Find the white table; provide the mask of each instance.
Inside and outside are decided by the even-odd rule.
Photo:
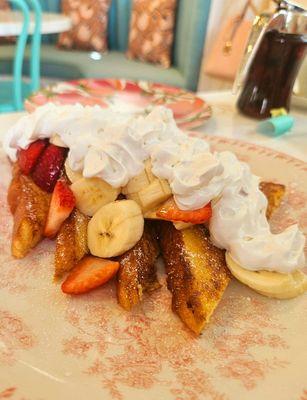
[[[245,117],[238,112],[235,105],[236,101],[236,97],[229,92],[201,92],[197,94],[204,99],[212,106],[213,112],[213,117],[197,130],[211,135],[221,136],[248,141],[252,143],[268,147],[290,155],[307,162],[307,111],[302,109],[292,108],[290,113],[296,119],[292,130],[277,138],[266,136],[257,132],[257,125],[259,121]]]
[[[21,12],[15,11],[0,11],[0,36],[14,36],[19,35],[22,27],[23,21],[23,16]],[[69,30],[71,26],[71,19],[63,14],[51,13],[42,13],[42,22],[41,33],[44,34],[58,33],[63,32]],[[32,34],[34,29],[34,17],[32,12],[29,30],[29,34]]]
[[[222,136],[248,141],[253,143],[271,148],[288,154],[294,157],[307,161],[307,113],[303,111],[294,110],[290,112],[295,118],[295,124],[292,131],[284,135],[277,138],[270,138],[256,132],[257,121],[244,117],[238,113],[235,107],[235,98],[228,92],[211,92],[207,93],[199,93],[200,97],[206,99],[208,103],[212,105],[213,113],[213,117],[197,130],[211,135]],[[9,114],[0,114],[0,136],[6,132],[8,128],[25,113],[11,113]]]

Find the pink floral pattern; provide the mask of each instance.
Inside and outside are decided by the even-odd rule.
[[[82,79],[77,81],[63,82],[42,90],[29,97],[25,104],[27,110],[32,111],[38,106],[50,102],[54,102],[58,104],[72,104],[79,103],[85,105],[98,105],[102,107],[107,107],[116,103],[132,105],[135,111],[147,113],[153,105],[164,105],[172,110],[178,125],[186,129],[191,129],[202,125],[211,115],[211,108],[205,101],[197,97],[194,93],[178,88],[166,85],[143,82],[137,82],[115,79]]]
[[[5,389],[0,392],[0,399],[4,399],[11,398],[14,394],[16,390],[16,388],[14,387],[10,387],[6,389]]]
[[[0,339],[3,345],[0,350],[0,361],[4,364],[11,365],[15,362],[17,353],[20,350],[25,350],[33,348],[36,343],[36,339],[35,337],[27,326],[22,319],[8,311],[0,309]]]
[[[78,310],[72,304],[72,310],[67,310],[66,319],[71,325],[73,329],[68,339],[64,339],[62,351],[66,354],[77,359],[85,359],[87,366],[83,372],[93,378],[99,378],[103,388],[108,389],[113,398],[122,399],[123,387],[149,389],[158,384],[181,398],[201,399],[204,394],[210,399],[227,399],[227,395],[209,383],[213,379],[213,375],[202,369],[199,364],[214,366],[214,371],[222,377],[237,381],[248,390],[255,388],[260,381],[265,379],[268,373],[274,369],[283,368],[289,363],[280,356],[289,347],[280,334],[284,329],[272,316],[272,309],[261,299],[252,299],[246,303],[245,295],[229,297],[223,301],[206,332],[206,342],[201,342],[182,326],[175,316],[168,314],[170,295],[165,288],[148,298],[142,309],[128,314],[111,305],[113,301],[114,288],[109,286],[102,292],[97,291],[93,295],[95,306],[83,303]],[[252,353],[258,347],[270,349],[270,358],[256,359]],[[163,368],[169,368],[176,376],[175,380],[161,379],[160,375]],[[108,355],[114,346],[117,348],[116,355]],[[120,327],[116,322],[118,317],[122,318]],[[233,333],[226,333],[230,328]]]
[[[161,275],[162,289],[145,298],[141,306],[129,313],[121,309],[116,303],[116,290],[113,282],[89,294],[77,297],[63,296],[58,285],[52,283],[52,258],[55,244],[47,240],[41,244],[23,260],[12,260],[9,247],[12,221],[6,202],[6,192],[10,177],[8,162],[0,151],[0,165],[4,175],[0,185],[0,258],[1,262],[0,285],[0,375],[10,367],[13,375],[18,365],[17,360],[32,360],[33,364],[43,365],[46,376],[55,375],[59,381],[69,382],[71,374],[80,391],[84,383],[91,399],[106,398],[126,400],[139,396],[175,400],[235,400],[239,398],[261,399],[272,386],[278,400],[285,388],[278,385],[279,380],[287,380],[290,390],[294,382],[297,389],[289,392],[289,398],[307,400],[303,364],[305,337],[306,296],[286,302],[272,300],[261,296],[233,280],[207,328],[199,338],[194,336],[170,310],[170,294]],[[274,229],[278,230],[290,223],[298,221],[303,229],[307,230],[305,192],[302,183],[307,179],[303,164],[298,160],[282,157],[268,149],[217,138],[209,138],[217,149],[227,148],[234,150],[254,167],[258,164],[259,158],[276,168],[276,181],[283,181],[278,174],[284,163],[294,172],[286,183],[288,191],[285,201],[273,220]],[[21,377],[15,382],[8,381],[0,391],[0,398],[22,399],[16,386],[29,398],[49,400],[57,397],[51,392],[44,392],[44,385],[35,385],[35,393],[27,393]],[[23,374],[37,374],[28,367]],[[45,356],[55,361],[44,365]],[[303,354],[299,362],[298,354]]]

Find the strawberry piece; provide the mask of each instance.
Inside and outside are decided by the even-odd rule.
[[[54,144],[49,144],[39,158],[32,174],[32,177],[35,183],[42,189],[48,192],[52,192],[62,170],[66,155],[67,149],[53,145]]]
[[[74,195],[69,186],[63,181],[59,180],[56,184],[52,195],[48,213],[47,220],[44,231],[44,235],[50,238],[54,237],[59,230],[63,222],[68,218],[75,206],[76,202]]]
[[[32,143],[31,143],[27,149],[20,149],[18,153],[18,163],[22,173],[28,176],[33,169],[39,157],[47,145],[47,141],[45,140],[38,140]]]
[[[162,205],[160,209],[156,213],[157,217],[165,220],[177,222],[179,221],[184,222],[196,224],[200,224],[206,222],[211,218],[212,214],[211,204],[210,203],[199,209],[195,210],[183,210],[179,209],[175,202],[173,198],[170,198],[167,202]]]
[[[85,293],[100,286],[108,281],[115,275],[119,268],[119,262],[103,259],[98,257],[90,256],[85,256],[76,266],[70,273],[66,279],[63,283],[61,287],[62,291],[67,294],[80,294]]]

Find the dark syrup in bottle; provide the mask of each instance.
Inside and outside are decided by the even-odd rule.
[[[270,110],[273,108],[284,108],[289,110],[289,106],[293,87],[298,71],[306,53],[307,43],[307,35],[283,33],[273,30],[266,33],[262,41],[248,72],[244,87],[239,97],[237,105],[240,111],[244,114],[254,118],[261,119],[270,117]]]

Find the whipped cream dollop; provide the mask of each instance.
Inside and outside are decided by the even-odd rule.
[[[144,161],[150,158],[152,163],[152,171],[157,177],[168,180],[178,207],[184,210],[194,210],[202,207],[211,201],[213,213],[210,223],[210,234],[215,245],[229,251],[234,260],[245,268],[252,270],[267,270],[288,273],[305,265],[304,252],[305,237],[295,224],[279,234],[272,234],[265,215],[267,200],[259,188],[259,178],[252,174],[247,164],[239,161],[232,152],[211,153],[207,142],[199,138],[189,137],[178,128],[170,110],[164,107],[156,107],[146,116],[131,115],[111,109],[78,105],[57,106],[49,103],[22,118],[8,131],[2,146],[12,161],[16,160],[18,148],[26,148],[37,139],[52,138],[57,134],[68,149],[68,163],[72,170],[81,171],[84,177],[99,177],[114,187],[124,187],[131,178],[139,174],[144,168]]]

